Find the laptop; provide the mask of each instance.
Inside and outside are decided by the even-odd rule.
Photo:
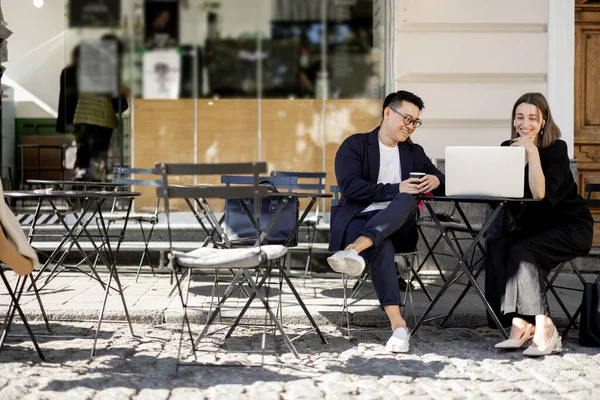
[[[445,160],[446,196],[498,197],[522,198],[524,194],[525,149],[521,147],[477,146],[448,146],[445,150]]]

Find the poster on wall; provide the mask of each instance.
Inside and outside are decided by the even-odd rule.
[[[179,99],[181,76],[181,57],[179,53],[176,49],[159,50],[149,51],[144,54],[143,61],[143,99]]]
[[[118,97],[119,93],[119,77],[117,44],[115,41],[99,40],[85,40],[80,45],[78,85],[80,93],[97,94],[107,94],[113,97]]]
[[[116,28],[120,26],[121,12],[121,0],[69,0],[69,26],[72,28],[99,28],[103,27],[110,28]]]
[[[145,39],[145,44],[149,49],[156,48],[176,47],[179,42],[179,0],[145,0],[144,5]]]

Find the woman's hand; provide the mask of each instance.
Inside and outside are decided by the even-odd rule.
[[[438,187],[441,183],[438,177],[434,175],[425,175],[424,177],[420,179],[420,183],[418,185],[418,189],[419,193],[427,193],[432,191]]]
[[[535,137],[531,138],[526,136],[521,136],[514,139],[513,140],[511,146],[520,147],[521,147],[525,148],[526,152],[526,159],[528,162],[529,156],[532,152],[536,152],[538,151],[537,147],[534,142]]]

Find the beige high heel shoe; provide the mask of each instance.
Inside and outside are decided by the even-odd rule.
[[[555,326],[552,339],[548,345],[544,346],[538,346],[530,345],[523,353],[523,355],[528,356],[534,357],[548,355],[556,353],[560,353],[562,350],[562,339],[559,335]]]
[[[498,349],[505,349],[505,350],[521,348],[525,343],[533,338],[533,333],[532,335],[531,331],[533,327],[533,324],[529,324],[520,339],[508,339],[496,344],[494,347]]]

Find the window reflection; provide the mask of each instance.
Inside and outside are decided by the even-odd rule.
[[[382,51],[374,47],[374,29],[373,0],[355,0],[351,1],[325,0],[327,7],[322,7],[322,0],[263,0],[250,3],[237,0],[205,1],[189,0],[181,4],[185,9],[169,14],[180,18],[171,20],[160,32],[148,33],[149,27],[136,26],[138,42],[133,51],[150,52],[159,48],[177,48],[181,58],[178,94],[180,98],[326,98],[330,99],[381,98],[383,82]],[[160,69],[144,68],[143,79],[153,79]],[[154,15],[162,15],[155,10]]]

